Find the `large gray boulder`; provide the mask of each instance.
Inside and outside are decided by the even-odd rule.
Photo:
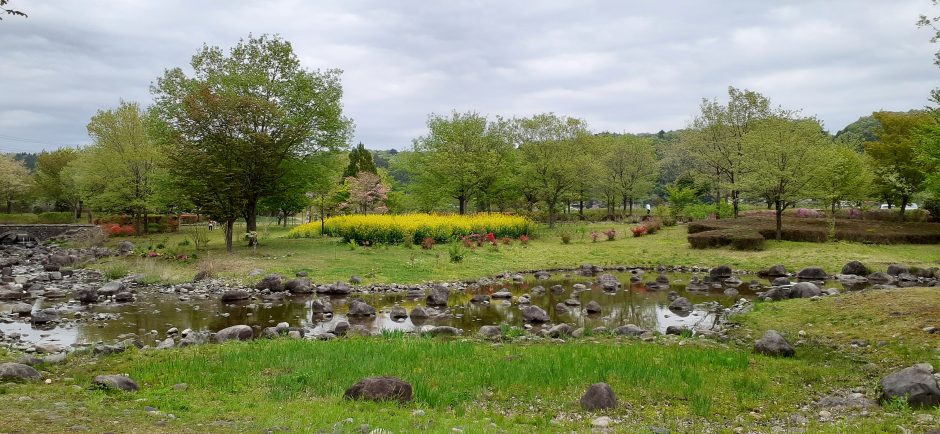
[[[795,349],[786,340],[781,334],[774,330],[767,330],[761,339],[756,341],[754,347],[755,352],[771,356],[775,356],[792,357],[795,353]]]
[[[389,312],[389,317],[394,320],[402,320],[408,317],[408,313],[405,307],[400,306],[396,305],[391,308]]]
[[[0,366],[0,381],[32,381],[41,379],[41,374],[33,368],[25,364],[17,363],[2,363]]]
[[[537,306],[531,305],[522,308],[523,318],[525,322],[542,323],[550,321],[550,319],[546,311]]]
[[[801,270],[797,273],[797,278],[801,280],[825,280],[828,278],[828,274],[820,267],[808,267]]]
[[[118,390],[131,392],[139,390],[139,386],[134,380],[129,377],[121,375],[100,375],[95,377],[92,382],[93,387],[110,390]]]
[[[290,280],[285,283],[284,288],[291,293],[298,294],[303,294],[312,293],[313,289],[312,284],[309,279],[303,278],[298,278]]]
[[[648,331],[633,324],[628,324],[626,325],[620,326],[614,329],[613,332],[618,335],[625,336],[639,336]]]
[[[616,277],[611,274],[603,274],[598,276],[597,280],[600,285],[604,291],[615,292],[621,285],[620,281]]]
[[[820,295],[821,291],[815,284],[808,282],[800,282],[793,285],[790,289],[789,294],[789,298],[808,298]]]
[[[580,400],[580,404],[583,409],[589,411],[611,409],[617,407],[617,398],[611,387],[606,383],[597,383],[590,386]]]
[[[54,309],[48,308],[46,309],[36,310],[31,312],[30,319],[31,324],[46,324],[58,321],[60,318],[58,312]]]
[[[376,316],[376,309],[372,306],[361,300],[355,299],[349,303],[349,310],[347,314],[348,316],[357,317]]]
[[[783,277],[787,276],[787,271],[784,265],[774,265],[769,268],[764,274],[766,277],[770,277],[774,278],[779,277]]]
[[[411,402],[413,398],[413,389],[410,384],[399,378],[387,376],[381,376],[379,377],[368,377],[363,379],[346,390],[344,394],[344,398],[358,400],[385,401],[397,401],[403,403]]]
[[[98,298],[98,291],[93,288],[83,288],[76,291],[75,295],[75,299],[82,303],[93,303],[97,302]]]
[[[870,274],[870,270],[864,264],[859,261],[852,261],[845,264],[842,269],[840,274],[847,275],[866,276]]]
[[[235,289],[233,290],[229,290],[224,292],[221,297],[221,302],[229,302],[245,300],[250,298],[250,294],[247,290],[241,289]]]
[[[445,286],[435,285],[431,290],[426,299],[427,306],[447,306],[450,292],[448,288],[444,287]]]
[[[587,303],[585,307],[585,311],[589,314],[593,314],[600,313],[602,310],[602,306],[596,301],[592,300]]]
[[[883,403],[899,398],[906,400],[909,405],[914,408],[927,408],[940,405],[940,388],[928,365],[922,364],[906,368],[888,375],[881,380],[881,394],[880,399]]]
[[[322,299],[318,298],[310,301],[311,312],[317,314],[333,313],[333,307],[331,303],[328,299]]]
[[[220,343],[232,340],[250,340],[253,336],[253,330],[248,325],[235,325],[223,329],[216,333],[215,338],[216,342]]]
[[[890,264],[887,269],[887,274],[893,276],[898,276],[902,274],[909,273],[909,266],[902,264]]]
[[[669,309],[674,311],[689,312],[693,311],[693,306],[691,302],[687,298],[683,297],[678,297],[674,300],[673,300],[669,306]]]
[[[130,241],[123,241],[118,244],[117,249],[118,253],[123,254],[127,254],[133,252],[135,248],[135,245]]]
[[[122,291],[126,288],[126,284],[119,280],[114,280],[106,283],[100,287],[97,291],[98,295],[106,296],[111,296],[117,293]]]
[[[713,278],[724,279],[730,278],[732,275],[732,270],[729,266],[725,265],[720,266],[716,267],[709,270],[709,276]]]
[[[284,291],[284,284],[282,279],[280,275],[276,274],[272,274],[265,277],[255,285],[255,289],[262,290],[266,289],[270,291]]]
[[[478,334],[480,337],[487,338],[496,338],[501,336],[502,332],[500,327],[495,325],[485,325],[480,327]]]

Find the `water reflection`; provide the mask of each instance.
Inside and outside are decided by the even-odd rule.
[[[347,297],[328,297],[336,314],[324,315],[313,311],[311,304],[316,295],[290,296],[279,300],[242,302],[235,304],[224,304],[216,299],[197,299],[182,301],[171,295],[141,295],[134,303],[98,305],[89,307],[90,313],[120,313],[118,320],[74,323],[48,331],[35,330],[27,323],[0,324],[0,330],[6,333],[19,332],[30,342],[51,341],[64,345],[116,340],[121,334],[136,333],[148,344],[165,337],[164,332],[169,328],[217,331],[230,325],[247,324],[257,330],[283,322],[320,331],[331,330],[338,321],[347,321],[354,325],[360,325],[373,332],[385,329],[411,331],[424,324],[454,326],[473,334],[480,326],[506,324],[523,326],[518,297],[531,291],[536,286],[545,287],[544,294],[531,293],[530,300],[549,314],[552,323],[568,323],[578,327],[594,328],[600,326],[611,328],[627,324],[634,324],[646,329],[663,331],[670,325],[689,327],[715,320],[709,312],[697,310],[680,314],[669,310],[668,291],[675,291],[695,304],[712,301],[728,307],[740,298],[753,298],[757,292],[746,283],[734,287],[740,292],[737,296],[724,295],[725,288],[714,288],[707,291],[685,291],[685,285],[693,275],[678,273],[666,273],[670,289],[654,290],[642,282],[630,283],[631,273],[614,273],[623,285],[617,292],[607,292],[590,278],[573,275],[556,274],[549,280],[483,286],[473,290],[451,292],[448,315],[419,320],[408,318],[396,321],[389,317],[388,310],[397,305],[410,310],[418,305],[424,307],[424,297],[405,292],[384,294],[353,294]],[[345,315],[351,298],[360,298],[378,309],[376,317],[350,318]],[[488,303],[470,302],[474,295],[485,294],[491,296],[498,291],[511,291],[513,300],[493,299]],[[601,313],[588,314],[584,309],[591,300],[601,305]],[[561,310],[555,306],[572,298],[581,304]],[[577,283],[586,284],[587,290],[575,291],[572,287]],[[551,290],[553,285],[561,285],[564,290],[560,294]],[[826,286],[842,288],[835,282],[827,282]],[[0,303],[0,312],[9,307]],[[652,280],[655,276],[646,275],[644,280]],[[157,335],[147,335],[152,330],[158,331]]]

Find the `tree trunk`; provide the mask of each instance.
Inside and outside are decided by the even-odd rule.
[[[234,219],[230,218],[226,221],[225,232],[225,236],[226,248],[227,252],[232,253],[233,251],[233,239]]]
[[[555,203],[554,201],[548,202],[547,200],[548,212],[548,223],[550,228],[553,228],[555,224]]]
[[[584,201],[582,197],[579,201],[579,216],[580,220],[584,220]]]
[[[716,185],[716,196],[715,200],[716,208],[716,219],[720,219],[721,218],[720,214],[721,196],[720,187],[719,189]]]
[[[735,190],[732,191],[733,214],[733,218],[738,218],[739,216],[739,191]]]
[[[6,202],[6,212],[7,214],[11,214],[12,212],[12,200],[8,198]]]
[[[905,214],[907,204],[908,206],[909,196],[905,195],[902,195],[901,198],[900,210],[899,215],[901,223],[902,222],[904,222],[906,217]]]
[[[143,212],[143,233],[147,235],[149,228],[148,220],[148,216],[147,212]]]
[[[82,214],[83,209],[83,201],[80,199],[77,203],[76,209],[75,218],[76,221],[80,219]]]
[[[630,197],[628,201],[629,203],[629,213],[632,217],[632,213],[633,207],[634,202],[632,197]]]
[[[769,210],[773,209],[773,202],[770,200],[765,200],[766,204],[767,210]]]
[[[246,231],[248,232],[252,232],[257,230],[257,199],[249,199],[245,207]]]
[[[461,215],[465,214],[466,210],[466,205],[467,199],[466,195],[461,195],[457,197],[459,204],[459,214]]]
[[[782,204],[780,200],[775,200],[775,207],[776,225],[775,240],[780,241],[782,237],[782,216],[783,208]]]

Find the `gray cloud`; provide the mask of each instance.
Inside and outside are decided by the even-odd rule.
[[[204,43],[227,47],[249,33],[278,33],[292,42],[305,67],[344,69],[345,111],[356,123],[355,139],[372,148],[404,148],[423,131],[428,113],[471,110],[510,117],[549,111],[584,118],[597,131],[653,132],[684,127],[703,97],[723,97],[728,85],[751,88],[767,95],[775,103],[819,116],[831,131],[875,110],[904,110],[923,106],[940,73],[931,62],[935,47],[928,43],[929,34],[914,27],[917,15],[932,12],[928,0],[867,1],[703,2],[527,1],[523,2],[475,1],[433,2],[365,0],[357,1],[172,1],[150,2],[48,0],[41,2],[12,2],[31,15],[28,19],[9,18],[0,23],[0,151],[28,151],[89,142],[84,126],[96,110],[115,106],[120,99],[150,103],[149,85],[165,68],[187,65],[191,55]]]

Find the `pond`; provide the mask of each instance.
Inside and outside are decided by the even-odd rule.
[[[395,305],[403,306],[410,312],[413,307],[425,305],[424,292],[353,293],[347,296],[295,295],[273,302],[251,300],[246,302],[223,303],[216,297],[180,301],[177,295],[140,290],[135,302],[82,305],[70,302],[68,307],[82,313],[84,320],[72,321],[47,329],[34,328],[28,322],[6,320],[0,327],[3,334],[20,333],[21,340],[36,343],[54,343],[60,346],[114,341],[135,333],[146,345],[165,338],[165,331],[172,327],[202,331],[216,331],[232,325],[245,324],[255,329],[256,335],[264,328],[283,322],[317,333],[331,330],[338,321],[345,321],[374,333],[384,330],[413,331],[424,325],[452,326],[464,330],[465,335],[474,334],[482,325],[502,325],[525,326],[518,301],[519,296],[530,293],[535,286],[546,288],[544,295],[531,295],[531,304],[543,308],[549,315],[552,323],[565,323],[589,329],[601,326],[612,328],[628,324],[662,332],[669,326],[708,328],[716,319],[716,314],[700,303],[713,302],[727,308],[740,298],[753,299],[771,283],[761,278],[757,287],[749,283],[757,276],[741,276],[742,284],[706,290],[686,291],[686,285],[693,276],[687,273],[663,273],[669,280],[669,289],[652,289],[642,282],[630,283],[631,272],[612,272],[624,285],[614,293],[606,291],[592,278],[570,273],[553,273],[550,279],[537,281],[529,274],[522,282],[472,285],[463,291],[451,290],[448,315],[413,321],[409,318],[397,321],[389,317],[388,310]],[[347,317],[348,303],[358,297],[378,309],[375,317],[358,319]],[[669,309],[669,291],[675,291],[696,305],[692,312],[674,312]],[[318,298],[330,298],[335,314],[314,314],[310,302]],[[501,291],[510,291],[512,300],[493,298],[488,304],[471,301],[478,294],[491,295]],[[581,305],[569,306],[567,312],[560,312],[557,305],[574,298]],[[585,307],[591,300],[600,304],[601,312],[588,314]],[[10,312],[11,304],[0,303],[0,314]],[[648,271],[642,280],[651,282],[658,273]],[[843,288],[837,281],[827,281],[825,287]],[[573,288],[579,282],[588,288],[577,292]],[[728,287],[736,289],[739,294],[725,295]]]

